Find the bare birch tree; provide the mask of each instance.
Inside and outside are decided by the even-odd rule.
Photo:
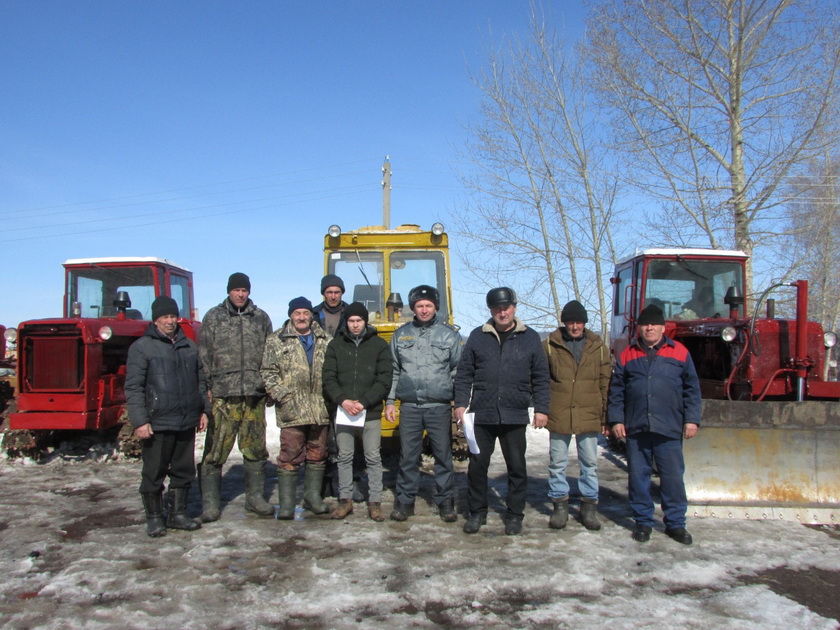
[[[604,154],[605,148],[598,131],[603,126],[585,88],[578,63],[569,60],[561,40],[549,32],[536,15],[532,14],[530,38],[493,56],[478,83],[484,95],[482,123],[473,129],[473,140],[469,147],[470,172],[462,177],[472,196],[471,206],[458,217],[460,235],[466,242],[461,257],[480,285],[515,284],[522,302],[547,324],[559,324],[562,305],[573,297],[588,306],[593,316],[591,326],[607,331],[608,315],[607,292],[609,273],[617,255],[610,230],[614,220],[617,180]]]
[[[619,146],[628,152],[629,179],[648,197],[659,201],[659,212],[652,224],[659,226],[661,242],[681,244],[705,240],[711,247],[736,247],[751,255],[756,246],[772,242],[783,228],[788,178],[801,166],[837,142],[838,72],[840,65],[840,34],[837,5],[813,0],[603,0],[597,4],[589,23],[590,50],[597,69],[592,81],[618,113],[615,126]]]

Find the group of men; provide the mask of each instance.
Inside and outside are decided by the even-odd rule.
[[[143,440],[142,494],[149,536],[163,536],[168,528],[192,530],[221,517],[221,471],[236,441],[244,458],[246,510],[262,517],[294,519],[299,471],[304,470],[303,508],[319,515],[329,511],[322,497],[331,431],[337,446],[338,500],[329,517],[341,520],[353,512],[353,464],[357,438],[361,438],[369,484],[368,517],[376,522],[386,519],[382,509],[381,414],[394,421],[399,401],[401,454],[391,520],[404,521],[413,515],[420,480],[419,461],[425,433],[434,455],[434,503],[443,522],[456,522],[451,436],[451,408],[458,423],[469,422],[475,438],[468,469],[468,513],[462,531],[473,535],[486,523],[488,508],[488,467],[498,439],[507,466],[508,488],[504,518],[505,534],[521,533],[527,488],[526,429],[531,422],[550,431],[549,470],[550,528],[563,529],[568,523],[570,490],[566,475],[569,448],[574,435],[581,471],[579,482],[581,523],[589,530],[599,530],[597,461],[599,433],[626,440],[629,471],[628,493],[635,521],[634,540],[649,541],[655,512],[649,486],[654,461],[658,469],[666,535],[686,545],[693,542],[685,527],[686,499],[683,481],[682,441],[697,434],[700,411],[699,383],[686,347],[664,335],[664,314],[654,306],[645,307],[638,319],[639,336],[612,361],[601,337],[586,328],[587,312],[579,302],[571,301],[561,310],[562,325],[544,340],[516,316],[517,296],[508,286],[492,289],[485,298],[491,317],[463,342],[458,331],[439,318],[440,299],[436,288],[423,284],[410,290],[409,305],[414,318],[395,331],[389,346],[369,323],[369,313],[363,304],[343,302],[344,284],[336,275],[325,275],[320,286],[324,301],[315,307],[304,296],[290,300],[287,321],[273,333],[270,317],[250,300],[250,279],[236,272],[229,277],[226,299],[206,314],[197,346],[178,327],[178,306],[169,296],[155,299],[150,329],[129,350],[126,384],[127,408],[137,437]],[[266,405],[273,406],[280,433],[277,510],[265,500]],[[203,506],[199,521],[186,516],[186,497],[195,473],[193,454],[196,432],[208,429],[200,471]],[[164,519],[162,488],[169,475],[168,514]]]

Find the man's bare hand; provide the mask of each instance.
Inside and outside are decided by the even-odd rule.
[[[621,440],[626,439],[626,429],[624,424],[620,423],[619,424],[615,424],[611,426],[612,435],[617,439]]]
[[[683,435],[685,439],[690,439],[696,436],[699,430],[698,425],[694,423],[686,423],[683,427]]]
[[[154,432],[150,423],[145,424],[135,428],[134,433],[135,437],[139,439],[148,439],[153,436]]]
[[[541,413],[534,413],[534,422],[533,424],[535,428],[545,428],[548,423],[548,415]]]
[[[386,405],[385,410],[385,417],[387,421],[392,422],[396,421],[396,409],[395,405]]]
[[[455,414],[455,418],[458,425],[461,425],[463,422],[463,417],[466,410],[466,408],[464,407],[457,407],[454,412]]]
[[[341,407],[350,415],[356,415],[360,413],[366,408],[358,401],[346,400],[341,403]]]
[[[200,418],[199,421],[198,428],[198,432],[203,432],[206,430],[208,423],[208,417],[206,413],[203,413]]]

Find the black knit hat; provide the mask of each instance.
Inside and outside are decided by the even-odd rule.
[[[354,302],[344,309],[343,314],[344,320],[347,321],[350,317],[357,316],[363,319],[367,325],[369,318],[369,313],[366,307],[361,302]]]
[[[486,296],[486,303],[488,308],[505,307],[517,304],[517,299],[514,290],[508,287],[497,287],[489,291]]]
[[[439,309],[439,294],[437,289],[429,285],[420,285],[413,288],[409,293],[409,305],[412,311],[416,303],[421,300],[426,300],[431,301],[434,305],[436,310]]]
[[[247,289],[250,293],[251,287],[250,278],[245,274],[240,272],[236,272],[230,275],[227,285],[227,293],[234,289]]]
[[[311,311],[313,310],[313,306],[310,300],[302,296],[293,299],[289,302],[288,315],[291,316],[292,312],[299,309],[307,309]]]
[[[175,300],[167,296],[160,296],[153,301],[152,306],[152,320],[154,321],[163,316],[168,315],[172,315],[179,316],[179,309]]]
[[[665,321],[663,313],[661,309],[655,305],[651,304],[643,309],[639,315],[637,322],[638,326],[647,325],[664,325]]]
[[[561,314],[561,322],[579,322],[584,324],[588,322],[588,315],[586,310],[580,302],[576,300],[570,300],[563,308]]]
[[[333,286],[340,288],[343,294],[345,291],[345,286],[343,280],[338,276],[334,274],[328,274],[322,277],[321,284],[321,294],[323,295],[327,288]]]

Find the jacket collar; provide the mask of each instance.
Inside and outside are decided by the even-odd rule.
[[[237,309],[231,302],[229,298],[227,298],[219,305],[222,307],[231,315],[251,315],[255,312],[256,306],[250,298],[247,301],[241,309]]]
[[[643,344],[637,335],[629,344],[632,345],[645,352],[647,351],[647,346]],[[663,348],[665,344],[672,347],[675,345],[675,341],[667,336],[663,334]]]
[[[488,333],[494,335],[498,340],[499,338],[498,333],[491,318],[483,325],[481,329],[483,333]],[[514,328],[511,332],[520,333],[526,330],[526,325],[518,318],[514,316]]]
[[[287,319],[284,323],[279,332],[279,337],[297,337],[299,336],[295,330],[290,319]],[[316,339],[326,339],[326,333],[317,320],[313,320],[310,331]]]

